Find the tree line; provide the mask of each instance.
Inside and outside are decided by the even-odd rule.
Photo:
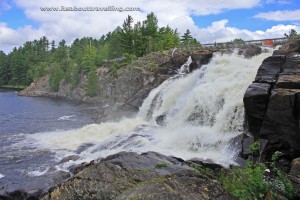
[[[151,52],[155,52],[161,50],[166,50],[182,44],[182,45],[199,44],[197,40],[191,36],[191,32],[188,30],[180,37],[177,29],[173,29],[169,26],[163,27],[158,27],[158,20],[154,13],[150,13],[144,21],[133,23],[133,18],[129,15],[124,21],[123,25],[118,27],[113,31],[103,35],[98,39],[87,37],[75,39],[69,47],[65,40],[61,40],[58,44],[54,41],[49,41],[46,35],[37,40],[25,42],[21,47],[16,47],[7,55],[2,51],[0,51],[0,85],[28,85],[33,81],[38,79],[46,75],[50,75],[50,86],[53,91],[58,91],[60,81],[63,79],[70,82],[74,87],[79,83],[80,75],[85,74],[94,79],[96,68],[102,65],[105,61],[118,58],[127,61],[143,56]],[[93,96],[93,91],[89,93]],[[93,80],[88,81],[93,83]]]

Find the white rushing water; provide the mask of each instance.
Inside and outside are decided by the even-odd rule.
[[[58,159],[76,154],[82,158],[75,162],[80,163],[107,156],[122,151],[130,151],[139,152],[154,151],[186,159],[197,157],[203,159],[210,159],[225,166],[233,164],[238,151],[230,146],[230,140],[240,134],[243,129],[244,118],[243,95],[248,86],[254,79],[258,68],[262,62],[271,53],[264,53],[251,59],[246,59],[235,54],[229,55],[215,54],[210,63],[188,75],[179,75],[168,80],[152,91],[144,102],[135,118],[124,119],[117,123],[92,124],[76,130],[39,133],[29,135],[28,141],[37,148],[50,150],[56,153]],[[157,125],[155,119],[159,115],[164,115],[164,126]],[[74,162],[70,162],[61,167],[66,167]]]

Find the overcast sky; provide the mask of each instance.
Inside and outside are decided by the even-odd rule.
[[[282,37],[292,29],[294,29],[300,34],[300,5],[299,0],[127,0],[129,1],[121,0],[0,0],[0,49],[8,53],[13,47],[22,45],[25,41],[37,39],[43,36],[47,36],[49,40],[54,40],[58,41],[65,39],[69,45],[75,38],[88,37],[100,38],[104,34],[115,29],[117,26],[121,26],[127,15],[131,15],[135,21],[143,21],[148,13],[154,12],[158,18],[160,27],[168,25],[173,28],[177,28],[181,34],[187,30],[185,29],[190,29],[193,35],[202,43],[229,41],[237,38],[241,38],[245,40]],[[139,12],[97,11],[56,11],[42,12],[40,8],[47,7],[82,7],[80,6],[101,7],[113,6],[117,8],[136,7],[140,8]]]

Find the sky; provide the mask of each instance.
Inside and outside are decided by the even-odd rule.
[[[63,39],[67,40],[67,44],[71,44],[76,38],[91,37],[99,39],[102,35],[114,30],[118,26],[122,26],[124,20],[128,15],[132,16],[135,22],[145,20],[147,15],[152,11],[157,16],[159,26],[169,26],[173,28],[177,28],[181,36],[188,29],[193,33],[191,34],[202,43],[224,42],[239,38],[246,40],[284,37],[284,34],[294,29],[300,34],[300,5],[299,0],[163,0],[69,0],[0,0],[0,49],[7,53],[11,51],[13,47],[18,47],[29,41],[45,36],[50,40],[55,40],[57,43]],[[66,7],[71,8],[82,8],[91,7],[96,11],[65,11]],[[139,8],[139,11],[111,11],[112,7],[125,10],[127,8]],[[61,9],[58,11],[41,11],[48,7],[49,9],[56,8]],[[100,11],[109,7],[110,5],[110,11]]]

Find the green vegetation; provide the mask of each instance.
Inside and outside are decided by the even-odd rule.
[[[0,88],[9,89],[15,89],[22,90],[26,88],[28,86],[20,85],[7,85],[1,86],[0,84]]]
[[[55,92],[58,92],[59,88],[60,81],[63,79],[64,75],[64,74],[62,70],[59,66],[59,65],[55,63],[50,66],[50,80],[49,78],[51,90]]]
[[[259,141],[255,141],[254,143],[249,146],[249,151],[251,151],[253,155],[254,156],[255,156],[259,155],[260,149],[260,145]]]
[[[278,199],[278,196],[283,196],[289,199],[296,199],[297,197],[295,191],[291,182],[288,178],[285,172],[279,170],[276,166],[276,161],[283,155],[282,152],[276,151],[272,156],[272,163],[255,163],[254,160],[248,160],[245,168],[235,167],[229,170],[223,169],[220,171],[212,170],[196,164],[192,164],[189,166],[197,170],[202,174],[206,175],[217,180],[219,180],[222,185],[230,194],[238,199],[243,200],[273,200]],[[259,151],[260,147],[258,141],[255,141],[249,148],[253,155],[260,156]],[[264,175],[267,169],[270,171],[269,174]]]
[[[154,167],[160,169],[162,168],[165,168],[169,165],[166,163],[161,163],[163,164],[158,164]]]
[[[121,27],[118,27],[113,31],[101,36],[99,40],[90,37],[78,38],[74,40],[72,44],[68,46],[65,40],[59,41],[57,45],[55,41],[50,41],[45,36],[37,40],[25,42],[21,47],[15,48],[7,55],[2,51],[0,51],[0,86],[11,85],[29,85],[32,81],[37,80],[46,75],[49,75],[51,87],[52,91],[59,91],[59,83],[63,80],[71,84],[73,88],[79,83],[80,79],[84,75],[88,75],[92,71],[101,66],[109,60],[116,59],[124,63],[116,65],[109,66],[112,76],[116,77],[119,68],[131,63],[134,60],[149,53],[172,48],[181,44],[190,44],[199,43],[191,35],[189,30],[183,35],[181,40],[177,30],[169,27],[159,27],[157,17],[151,12],[144,21],[135,23],[132,17],[128,16]],[[89,95],[93,96],[95,92],[91,88],[87,88]]]
[[[183,45],[195,45],[200,44],[196,39],[191,36],[191,33],[189,29],[187,29],[187,30],[181,38],[180,40]]]
[[[237,198],[243,200],[250,200],[254,199],[261,200],[269,199],[267,200],[277,199],[277,195],[282,195],[290,199],[294,199],[296,195],[291,182],[287,177],[287,175],[276,167],[276,162],[283,154],[277,150],[272,156],[272,161],[269,165],[270,174],[273,174],[273,176],[269,175],[264,175],[265,171],[267,168],[267,164],[261,163],[255,163],[254,161],[248,160],[247,165],[245,168],[236,167],[231,170],[226,172],[222,171],[218,178],[221,183],[226,190],[231,194]],[[258,140],[250,146],[249,150],[252,151],[252,154],[258,156],[260,147]]]
[[[202,174],[209,176],[209,177],[218,178],[217,173],[218,172],[215,172],[212,170],[208,168],[203,167],[200,165],[192,164],[189,166],[195,169],[201,173]]]
[[[267,199],[269,189],[268,184],[264,180],[264,176],[263,174],[266,168],[263,164],[259,164],[253,167],[249,162],[246,168],[235,168],[228,173],[223,172],[220,176],[220,181],[225,189],[231,194],[237,198],[243,200],[262,199],[260,200]]]
[[[299,39],[300,37],[300,33],[299,35],[295,29],[291,29],[289,32],[289,34],[285,33],[284,35],[286,38],[293,39]]]
[[[96,74],[96,70],[91,70],[93,71],[90,71],[88,75],[87,90],[87,95],[91,97],[96,96],[97,93],[99,89],[98,76]]]

